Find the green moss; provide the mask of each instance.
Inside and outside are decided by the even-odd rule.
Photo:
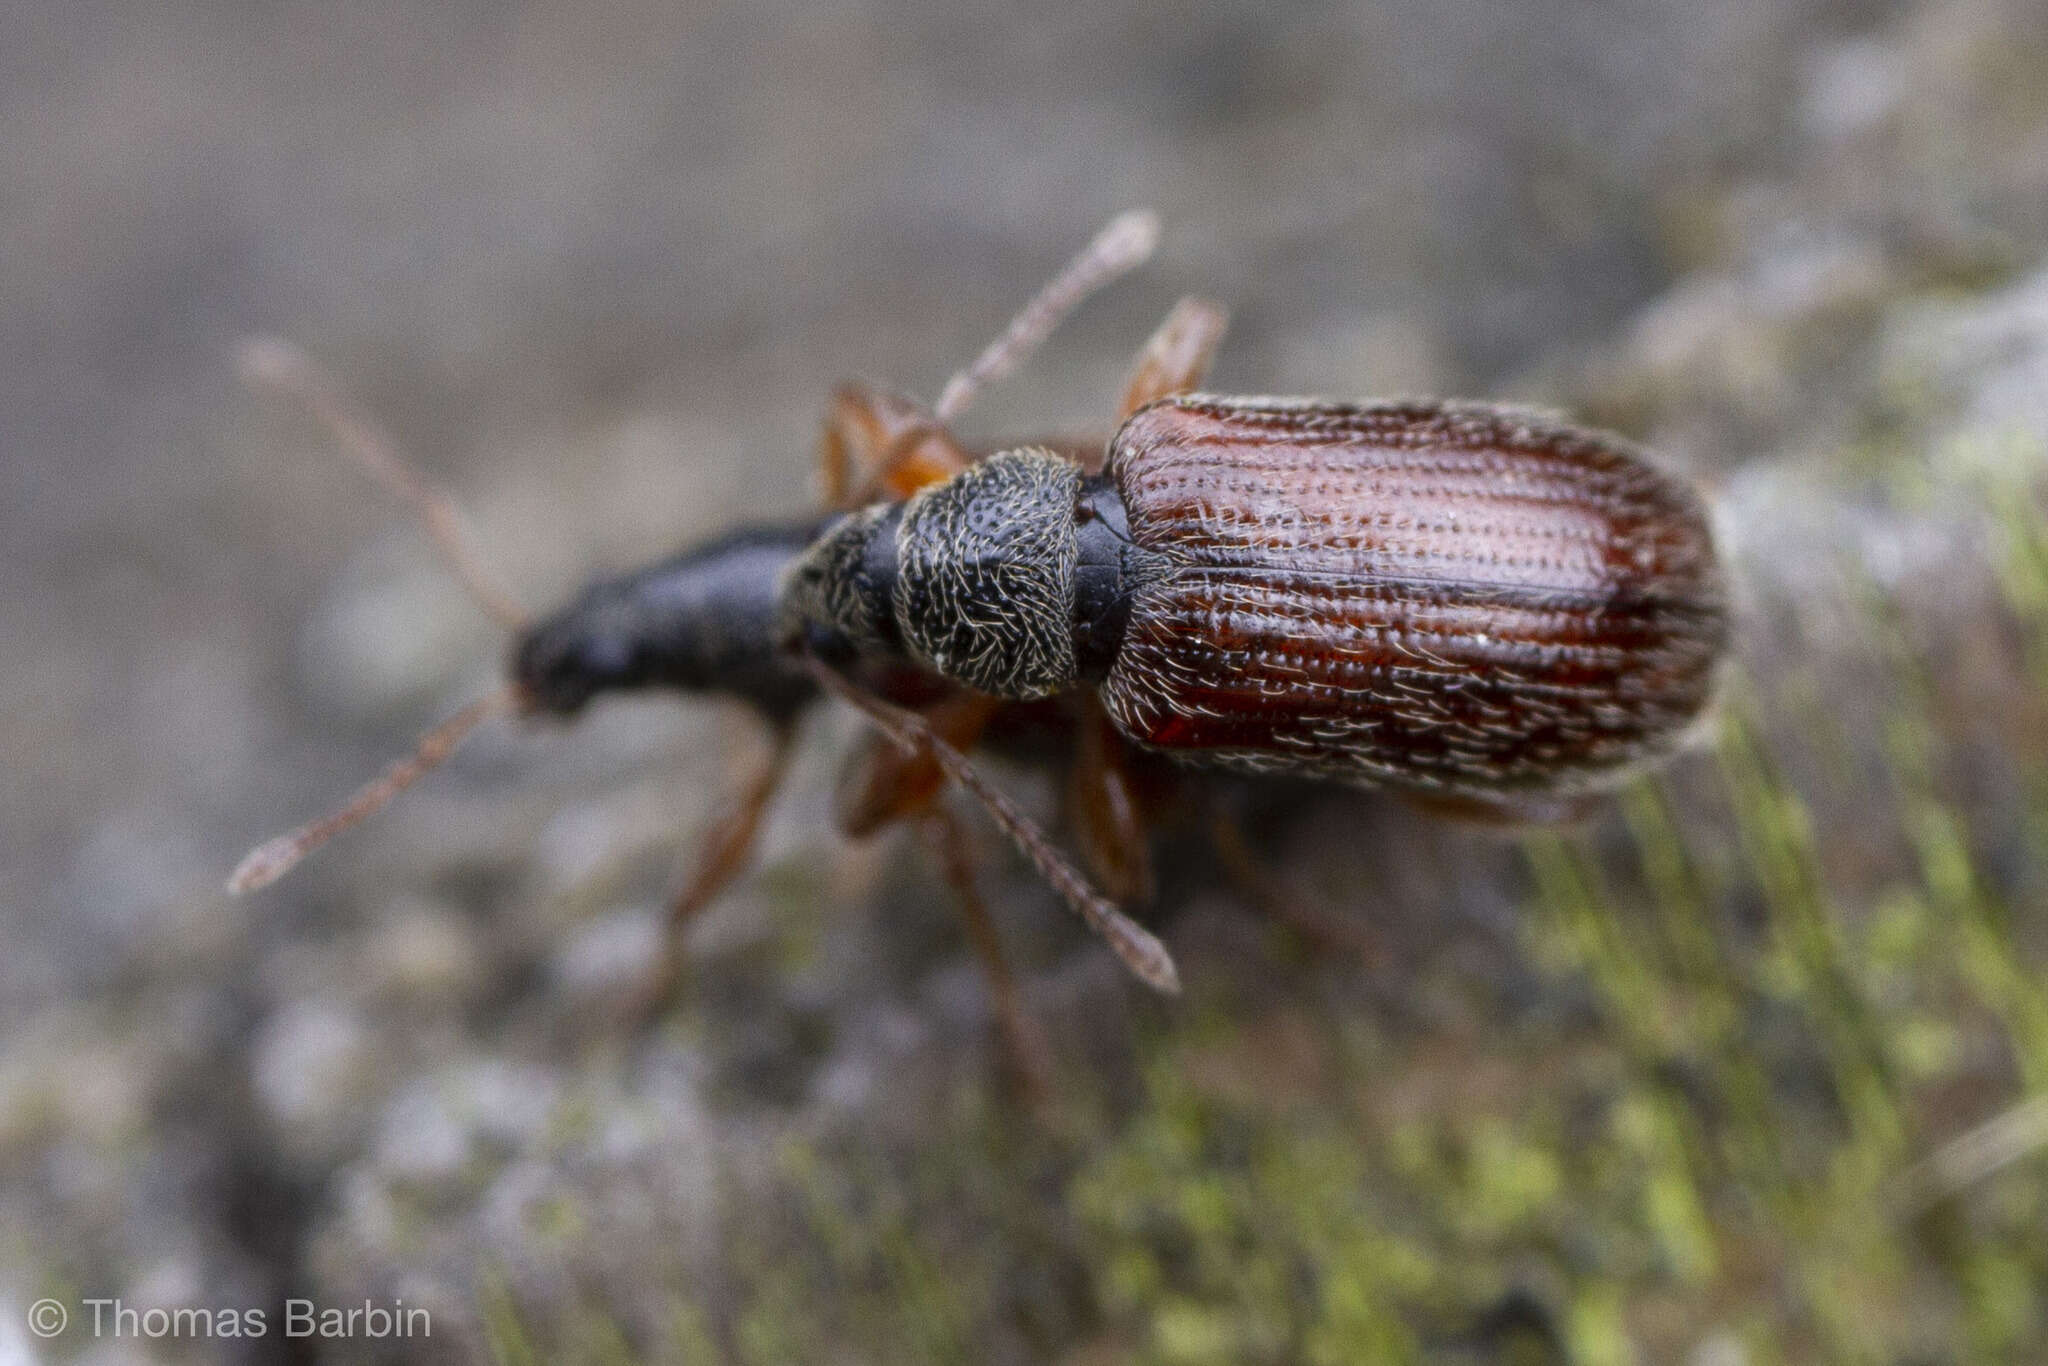
[[[1204,1095],[1169,1061],[1152,1070],[1143,1113],[1074,1176],[1069,1192],[1093,1253],[1088,1260],[1103,1308],[1140,1346],[1135,1359],[1165,1363],[1287,1361],[1414,1360],[1419,1344],[1402,1306],[1431,1279],[1427,1256],[1386,1225],[1365,1177],[1361,1146],[1347,1129],[1320,1116],[1267,1114]]]
[[[1294,968],[1284,995],[1217,988],[1138,1037],[1126,1095],[1092,1074],[1069,1077],[1065,1127],[1040,1128],[971,1079],[916,1138],[882,1141],[857,1132],[784,1146],[769,1185],[729,1229],[717,1286],[693,1287],[674,1312],[671,1356],[685,1361],[976,1361],[999,1342],[1012,1358],[1132,1363],[1393,1362],[1429,1359],[1614,1363],[1683,1360],[1710,1343],[1757,1363],[2017,1360],[2048,1337],[2048,1152],[2036,1138],[1955,1178],[1928,1157],[1962,1130],[2048,1089],[2048,922],[2018,889],[2048,884],[2048,759],[2014,754],[2032,824],[1960,795],[1957,723],[1904,610],[1863,590],[1870,669],[1853,715],[1812,678],[1736,679],[1713,750],[1636,785],[1591,829],[1522,840],[1529,889],[1520,947],[1540,982],[1541,1008],[1399,1024],[1342,992],[1343,971]],[[2030,492],[1995,501],[2005,600],[2048,710],[2048,534]],[[486,1284],[482,1316],[495,1358],[518,1363],[541,1355],[502,1288]],[[593,1361],[624,1350],[596,1321],[563,1339]],[[561,1218],[561,1239],[603,1236]]]

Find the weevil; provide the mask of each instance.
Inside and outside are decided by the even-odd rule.
[[[1612,786],[1670,751],[1706,705],[1727,632],[1718,569],[1704,510],[1693,493],[1618,440],[1532,412],[1468,402],[1366,403],[1185,393],[1146,403],[1121,423],[1099,476],[1048,450],[1003,451],[903,502],[873,504],[824,530],[785,581],[781,603],[783,638],[796,651],[896,656],[993,697],[1026,700],[1090,689],[1126,740],[1193,765],[1350,782],[1524,817]]]
[[[997,999],[998,1018],[1027,1077],[1044,1078],[1045,1058],[973,883],[960,830],[938,798],[947,780],[969,792],[1140,978],[1170,992],[1178,981],[1164,945],[1117,909],[962,753],[1022,714],[1053,710],[1055,735],[1073,745],[1068,822],[1096,879],[1127,899],[1148,886],[1147,815],[1133,772],[1162,755],[1181,767],[1310,777],[1388,789],[1429,805],[1511,821],[1555,820],[1672,752],[1707,707],[1727,632],[1719,568],[1703,508],[1690,488],[1624,441],[1535,411],[1482,403],[1214,396],[1197,392],[1226,327],[1220,307],[1192,297],[1178,304],[1141,350],[1104,446],[970,451],[949,426],[982,388],[1017,366],[1085,296],[1147,257],[1158,231],[1150,214],[1125,214],[1107,227],[929,407],[866,385],[835,391],[820,452],[830,516],[742,529],[649,568],[592,585],[556,613],[530,624],[477,566],[446,497],[423,482],[297,353],[273,343],[255,351],[252,369],[321,410],[371,468],[415,504],[467,583],[516,633],[507,688],[466,708],[335,814],[257,848],[230,880],[237,892],[264,885],[428,770],[483,717],[505,711],[567,719],[604,693],[647,687],[732,694],[752,704],[774,735],[769,758],[737,794],[671,909],[679,928],[738,874],[787,763],[798,718],[824,691],[856,706],[880,732],[846,783],[841,825],[858,835],[913,817],[929,823]],[[673,934],[658,982],[677,969]]]

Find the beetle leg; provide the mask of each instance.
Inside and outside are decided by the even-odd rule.
[[[819,459],[825,498],[831,508],[852,508],[886,497],[899,499],[963,470],[974,458],[953,439],[948,426],[985,386],[1013,372],[1088,295],[1147,260],[1157,242],[1158,222],[1151,213],[1138,211],[1117,216],[1013,318],[1007,327],[970,365],[953,374],[932,411],[905,398],[856,384],[841,385],[829,405]],[[1189,388],[1200,380],[1224,328],[1225,315],[1220,306],[1193,298],[1181,301],[1146,348],[1129,392],[1145,394],[1134,403],[1127,394],[1125,414],[1155,397]]]
[[[973,461],[945,428],[920,405],[902,396],[854,382],[836,387],[828,405],[819,451],[822,490],[828,507],[844,510],[884,498],[899,499],[963,470]]]
[[[770,751],[735,795],[732,803],[706,834],[688,879],[670,904],[658,959],[628,1013],[644,1020],[666,1002],[680,979],[683,968],[683,937],[690,922],[724,891],[747,865],[768,807],[785,774],[795,747],[796,727],[786,723],[774,727]]]
[[[927,750],[909,754],[880,735],[866,736],[845,770],[837,793],[836,812],[841,831],[851,838],[864,838],[888,823],[928,809],[945,783],[944,773]],[[921,710],[931,729],[955,749],[970,749],[1004,703],[985,694],[960,690]]]
[[[1359,955],[1370,965],[1378,963],[1383,951],[1374,935],[1350,919],[1308,905],[1276,881],[1271,871],[1260,862],[1240,821],[1214,793],[1207,800],[1212,850],[1222,871],[1242,899],[1263,914],[1293,931],[1321,950]]]
[[[1026,1008],[996,927],[976,886],[971,851],[959,819],[943,804],[934,804],[923,816],[924,831],[938,858],[941,870],[954,893],[954,903],[987,977],[1000,1030],[1026,1097],[1035,1106],[1041,1106],[1052,1096],[1053,1056],[1039,1024]]]
[[[1193,296],[1183,298],[1171,311],[1142,348],[1128,380],[1118,414],[1119,422],[1152,401],[1192,390],[1201,384],[1228,325],[1228,314],[1219,304]]]
[[[1099,701],[1090,692],[1081,702],[1080,732],[1067,790],[1069,821],[1082,859],[1111,897],[1122,902],[1149,902],[1155,886],[1145,820],[1128,765],[1130,749],[1113,727]]]
[[[1073,912],[1095,931],[1134,975],[1160,993],[1174,995],[1180,991],[1180,979],[1170,954],[1156,936],[1135,922],[1098,891],[1054,846],[1042,829],[955,747],[938,735],[924,717],[865,690],[818,657],[803,656],[805,669],[827,693],[855,708],[876,729],[907,753],[929,751],[948,780],[973,797]]]

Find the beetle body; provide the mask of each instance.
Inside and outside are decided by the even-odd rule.
[[[1139,410],[1116,433],[1100,478],[1044,451],[1006,452],[900,503],[857,511],[828,531],[788,575],[783,627],[904,654],[936,673],[988,693],[1022,700],[1091,684],[1126,738],[1191,764],[1350,781],[1457,799],[1573,796],[1610,787],[1637,764],[1670,750],[1707,704],[1726,633],[1719,572],[1698,498],[1623,442],[1534,412],[1492,405],[1421,402],[1358,404],[1195,395],[1167,398]]]
[[[1012,449],[982,458],[949,431],[978,388],[1010,372],[1082,298],[1150,252],[1157,220],[1140,212],[1113,219],[944,390],[933,408],[863,385],[841,386],[828,407],[819,465],[834,518],[746,528],[647,568],[594,584],[557,612],[533,624],[470,553],[453,507],[290,346],[259,343],[244,357],[249,373],[297,393],[383,483],[416,506],[451,565],[486,609],[517,631],[508,685],[462,709],[332,813],[257,847],[229,879],[236,892],[263,886],[425,774],[483,719],[506,710],[570,718],[601,693],[650,687],[723,694],[750,704],[769,725],[770,750],[713,827],[669,914],[670,932],[643,999],[658,1000],[681,964],[681,929],[739,873],[792,752],[798,715],[824,693],[854,704],[876,728],[842,785],[840,826],[854,836],[915,820],[934,837],[1021,1068],[1042,1082],[1048,1072],[941,793],[948,784],[971,796],[1141,980],[1169,992],[1178,982],[1167,949],[1098,891],[962,753],[984,743],[1021,743],[1029,759],[1068,749],[1063,814],[1097,879],[1122,899],[1144,900],[1153,881],[1146,844],[1165,756],[1187,765],[1387,786],[1453,808],[1527,820],[1561,816],[1675,746],[1706,706],[1727,632],[1715,553],[1698,499],[1622,441],[1536,413],[1486,404],[1213,397],[1196,393],[1227,322],[1219,306],[1191,297],[1178,303],[1139,352],[1106,450]],[[1247,858],[1228,859],[1255,904],[1278,905]]]

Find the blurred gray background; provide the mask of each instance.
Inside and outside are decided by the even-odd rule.
[[[862,374],[929,394],[1101,220],[1132,204],[1157,207],[1169,228],[1157,266],[1088,312],[1030,372],[976,414],[981,431],[1096,423],[1134,346],[1179,292],[1207,291],[1237,312],[1217,384],[1254,390],[1490,392],[1557,349],[1601,340],[1687,263],[1686,200],[1772,163],[1816,36],[1852,33],[1884,12],[1874,4],[1216,5],[1156,12],[1107,6],[369,5],[14,5],[4,59],[4,398],[7,873],[14,963],[56,955],[9,991],[12,1010],[61,998],[118,966],[65,948],[98,932],[115,955],[267,818],[314,805],[396,735],[375,705],[339,712],[295,642],[348,576],[385,580],[416,553],[392,508],[322,450],[323,436],[235,382],[231,348],[247,332],[283,333],[321,357],[470,508],[485,546],[537,604],[562,596],[592,567],[632,563],[737,517],[806,507],[816,423],[830,382]],[[409,648],[481,657],[490,638],[474,632]],[[418,720],[454,694],[422,685],[405,698]],[[96,874],[124,883],[124,896],[82,894]],[[421,607],[416,631],[462,632]]]
[[[477,1266],[504,1251],[473,1144],[549,1186],[531,1153],[565,1095],[661,1158],[613,1191],[618,1247],[685,1244],[711,1222],[718,1177],[660,1165],[870,1107],[929,1051],[954,1078],[988,1071],[981,988],[910,842],[851,850],[829,832],[829,784],[851,728],[821,720],[754,876],[699,928],[704,985],[657,1056],[580,1023],[630,978],[682,853],[755,743],[737,709],[648,701],[603,708],[574,733],[491,732],[405,801],[268,894],[230,904],[220,881],[249,843],[322,810],[493,674],[503,643],[450,585],[410,524],[290,403],[240,386],[233,348],[248,333],[282,334],[317,355],[465,505],[488,557],[533,605],[733,522],[809,508],[816,426],[832,382],[863,375],[928,395],[1109,214],[1151,205],[1167,225],[1157,261],[1086,312],[965,423],[974,436],[1098,427],[1135,346],[1180,293],[1206,292],[1235,311],[1214,384],[1243,391],[1507,395],[1567,404],[1628,429],[1717,486],[1840,437],[1881,301],[1909,288],[1979,288],[2038,262],[2048,171],[2040,4],[1822,0],[1110,4],[30,3],[0,2],[0,1156],[0,1306],[60,1289],[173,1304],[402,1287],[470,1314]],[[1471,952],[1445,924],[1495,936],[1469,973],[1523,973],[1491,874],[1506,854],[1348,799],[1307,826],[1348,847],[1361,820],[1448,881],[1378,868],[1374,895],[1428,955]],[[1122,996],[1040,889],[992,848],[1005,924],[1056,1003]],[[390,1186],[441,1192],[422,1235],[380,1225]],[[515,1298],[546,1320],[552,1291],[517,1274]],[[1779,352],[1742,349],[1759,327],[1798,328]],[[1056,1027],[1075,1057],[1092,1047],[1087,1026]],[[1004,775],[1044,810],[1042,775]],[[1056,1343],[1093,1331],[1078,1309]]]

